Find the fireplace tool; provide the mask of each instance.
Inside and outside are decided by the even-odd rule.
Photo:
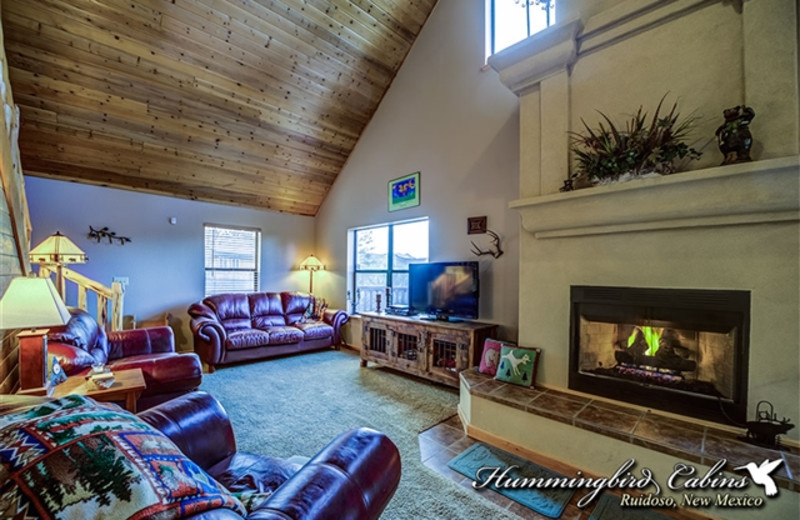
[[[763,447],[775,449],[779,449],[779,443],[778,436],[786,433],[795,426],[785,417],[779,421],[772,405],[769,401],[762,400],[757,403],[755,420],[746,422],[747,431],[745,436],[738,439]]]

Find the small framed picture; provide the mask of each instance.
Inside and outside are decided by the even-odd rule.
[[[388,211],[394,211],[420,205],[420,171],[415,173],[393,180],[388,183]]]
[[[480,217],[468,217],[468,234],[481,234],[486,233],[487,227],[487,216],[482,216]]]

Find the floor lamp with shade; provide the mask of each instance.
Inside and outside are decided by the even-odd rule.
[[[66,324],[70,317],[69,312],[50,279],[31,276],[14,278],[0,300],[0,329],[26,329],[18,334],[19,344],[19,361],[20,385],[22,389],[30,388],[45,387],[50,379],[47,349],[47,334],[49,329],[40,327],[60,326]]]
[[[300,270],[307,270],[310,272],[310,276],[309,293],[313,294],[313,276],[315,271],[324,270],[324,266],[312,253],[302,261],[300,265]]]

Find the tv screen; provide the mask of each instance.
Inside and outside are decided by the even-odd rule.
[[[427,314],[440,319],[457,318],[474,319],[478,318],[479,298],[479,278],[478,261],[469,262],[445,262],[409,265],[409,305],[413,312]]]

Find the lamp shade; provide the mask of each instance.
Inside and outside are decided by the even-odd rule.
[[[307,257],[302,261],[300,265],[300,269],[303,270],[316,271],[324,269],[324,265],[312,254]]]
[[[50,236],[30,251],[29,256],[31,263],[44,264],[79,264],[86,263],[88,259],[87,255],[67,237],[58,232]]]
[[[12,280],[8,288],[0,301],[0,329],[11,329],[46,327],[66,324],[71,315],[58,294],[50,278],[30,277],[17,277]]]

